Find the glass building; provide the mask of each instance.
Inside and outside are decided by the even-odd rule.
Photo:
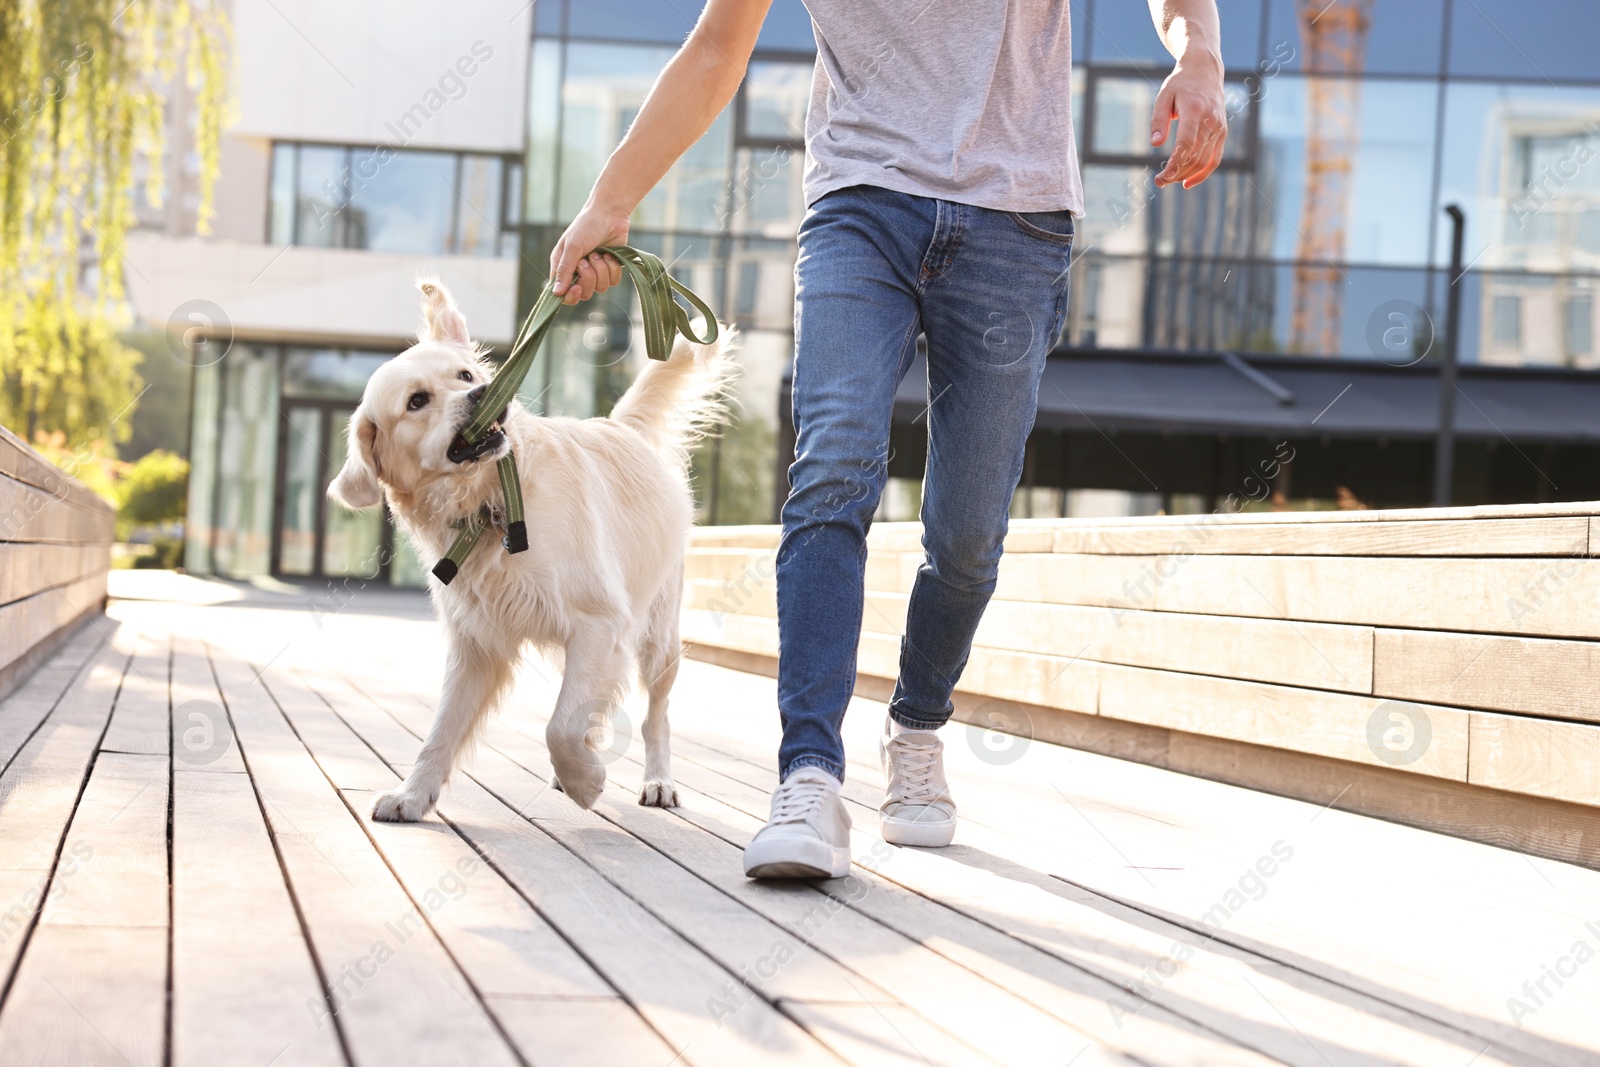
[[[1073,110],[1088,205],[1078,229],[1068,318],[1046,371],[1037,425],[1013,509],[1021,516],[1210,511],[1231,499],[1262,507],[1392,506],[1430,503],[1444,353],[1458,352],[1454,502],[1472,504],[1600,497],[1600,307],[1600,67],[1591,60],[1600,6],[1583,0],[1221,0],[1231,139],[1220,171],[1196,190],[1154,190],[1147,116],[1170,63],[1139,0],[1073,0]],[[539,0],[532,13],[523,154],[399,149],[393,163],[363,170],[376,145],[273,142],[266,237],[272,243],[488,257],[515,264],[517,308],[524,314],[545,282],[549,252],[702,7],[696,0]],[[812,27],[800,0],[776,0],[736,99],[634,213],[630,241],[660,255],[744,337],[738,422],[695,459],[701,522],[773,522],[793,441],[788,415],[795,237],[802,214],[803,128],[814,58]],[[228,574],[329,575],[378,570],[396,583],[419,581],[417,561],[380,515],[349,516],[323,499],[361,383],[390,347],[330,338],[326,343],[254,343],[196,379],[191,567]],[[604,414],[644,362],[635,297],[626,285],[563,314],[525,386],[524,402],[544,414]],[[925,446],[925,384],[915,369],[901,390],[881,518],[915,518]],[[1465,216],[1461,272],[1451,270],[1451,204]],[[1452,294],[1460,304],[1455,338],[1448,329]]]

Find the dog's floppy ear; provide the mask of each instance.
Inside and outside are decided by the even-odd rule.
[[[346,461],[328,489],[328,496],[349,508],[360,509],[373,507],[381,503],[382,495],[378,480],[379,470],[376,449],[377,425],[359,410],[351,417]]]
[[[418,280],[418,287],[422,294],[421,302],[423,321],[420,336],[425,340],[452,342],[464,345],[470,344],[465,320],[449,291],[436,278],[426,277]]]

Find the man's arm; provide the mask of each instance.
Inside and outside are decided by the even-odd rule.
[[[1160,146],[1166,141],[1170,122],[1179,121],[1177,142],[1164,169],[1154,179],[1158,187],[1179,182],[1188,190],[1206,179],[1220,163],[1227,135],[1219,20],[1215,0],[1148,0],[1155,27],[1177,64],[1163,84],[1155,102],[1151,132],[1151,146]]]
[[[631,213],[685,151],[704,135],[737,91],[772,0],[709,0],[698,22],[679,51],[661,72],[624,139],[607,161],[581,212],[574,218],[552,252],[551,267],[555,294],[565,294],[565,303],[574,304],[621,282],[621,265],[608,256],[589,254],[602,245],[626,243]]]

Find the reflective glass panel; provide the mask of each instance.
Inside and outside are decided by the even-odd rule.
[[[1433,82],[1372,79],[1362,81],[1283,75],[1273,80],[1260,103],[1260,141],[1257,170],[1252,179],[1259,196],[1258,223],[1276,258],[1403,265],[1426,263],[1430,222],[1437,86]],[[1322,145],[1316,153],[1308,155],[1308,143]]]
[[[1373,74],[1438,74],[1444,31],[1444,0],[1276,0],[1269,0],[1266,60],[1279,62],[1287,70],[1319,70],[1352,69]],[[1349,14],[1358,11],[1365,12],[1364,26],[1357,35],[1348,32],[1359,25]],[[1350,41],[1358,46],[1347,50],[1340,47]]]
[[[379,251],[435,254],[449,252],[453,206],[456,198],[457,157],[450,153],[407,151],[364,155],[353,168],[346,246]]]
[[[372,579],[379,572],[381,559],[382,509],[378,507],[355,512],[330,500],[326,509],[326,530],[321,571],[328,576],[355,576]],[[328,471],[337,471],[342,467],[348,452],[348,423],[351,411],[331,412]]]
[[[1467,217],[1463,261],[1477,268],[1523,268],[1541,271],[1600,270],[1600,92],[1600,88],[1555,88],[1545,85],[1506,85],[1487,83],[1453,83],[1446,92],[1440,204],[1459,203]],[[1450,228],[1441,215],[1434,249],[1435,263],[1448,264]]]
[[[315,560],[317,509],[322,487],[320,483],[325,445],[322,439],[322,411],[316,407],[290,406],[285,413],[288,426],[285,438],[283,509],[280,519],[280,571],[290,575],[308,575],[312,573]]]
[[[295,224],[295,245],[338,248],[345,244],[349,193],[346,181],[347,149],[315,145],[299,145],[298,151],[297,212]]]
[[[1591,0],[1541,0],[1533,6],[1525,0],[1456,0],[1452,12],[1449,64],[1451,74],[1482,75],[1542,81],[1573,79],[1595,81],[1600,74],[1595,61],[1595,42],[1600,36],[1600,5]]]
[[[290,348],[285,351],[283,391],[286,397],[338,399],[359,399],[370,375],[392,356],[384,353],[349,352],[340,350]]]

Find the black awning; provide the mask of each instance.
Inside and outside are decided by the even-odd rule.
[[[1200,353],[1091,350],[1063,350],[1051,355],[1040,387],[1039,428],[1058,431],[1316,436],[1408,439],[1433,438],[1438,429],[1439,371],[1437,365],[1397,368],[1374,362],[1281,356],[1253,357]],[[1455,422],[1459,438],[1586,444],[1600,443],[1600,373],[1559,369],[1467,366],[1460,369]],[[895,422],[918,420],[927,406],[925,365],[919,359],[896,394]]]

